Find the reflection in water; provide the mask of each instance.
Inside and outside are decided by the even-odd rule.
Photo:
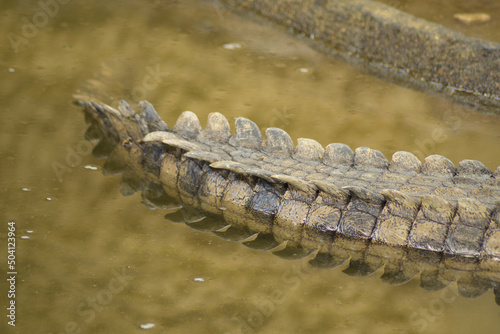
[[[152,331],[193,332],[316,332],[431,332],[454,333],[478,331],[491,332],[498,328],[498,310],[490,292],[476,299],[456,298],[457,286],[431,293],[422,293],[417,280],[394,288],[380,283],[381,271],[359,280],[343,274],[342,269],[312,270],[305,259],[290,262],[162,220],[166,212],[144,208],[137,196],[123,197],[118,194],[118,178],[102,177],[99,171],[84,168],[103,165],[92,157],[82,137],[83,121],[71,103],[71,95],[80,88],[111,104],[121,98],[136,101],[146,99],[165,112],[160,116],[171,123],[183,109],[194,110],[202,120],[211,112],[220,111],[229,118],[236,116],[248,117],[264,127],[274,126],[286,128],[292,138],[314,138],[322,144],[341,141],[352,147],[370,146],[389,156],[397,150],[408,150],[422,156],[437,153],[447,156],[455,163],[466,158],[481,160],[491,170],[500,165],[499,117],[477,114],[455,106],[443,100],[379,82],[338,61],[330,61],[297,41],[264,25],[257,25],[215,8],[188,1],[143,3],[132,2],[69,1],[15,52],[8,38],[2,39],[0,97],[4,119],[0,124],[0,166],[3,222],[14,220],[21,235],[30,235],[30,239],[18,239],[18,259],[17,332],[125,332],[141,331],[141,325],[155,323]],[[1,2],[0,9],[0,30],[21,35],[25,18],[31,20],[40,7],[39,1]],[[491,22],[471,29],[494,36],[498,31],[493,8]],[[119,286],[115,278],[124,271],[125,276],[134,278]],[[243,48],[230,50],[222,45],[238,42]],[[148,68],[163,74],[154,81]],[[64,169],[60,182],[53,165]]]

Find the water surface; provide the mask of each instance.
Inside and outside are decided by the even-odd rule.
[[[147,98],[168,124],[173,124],[180,111],[193,110],[204,124],[209,112],[219,111],[230,119],[237,116],[249,117],[264,129],[270,126],[283,127],[295,141],[299,137],[314,138],[324,145],[340,141],[354,147],[367,146],[380,150],[388,157],[400,149],[413,152],[422,159],[429,154],[443,154],[456,164],[463,159],[477,159],[493,170],[500,164],[500,117],[465,110],[443,99],[401,88],[365,75],[350,66],[317,53],[293,38],[266,25],[239,18],[222,8],[191,1],[126,2],[72,1],[53,7],[45,22],[38,1],[20,1],[0,4],[0,24],[3,35],[0,57],[0,97],[3,119],[0,125],[1,236],[7,236],[7,221],[17,222],[17,327],[11,328],[4,319],[0,325],[11,333],[142,333],[141,325],[153,323],[152,333],[316,333],[413,333],[424,332],[457,333],[495,333],[500,325],[500,306],[496,305],[491,291],[476,299],[455,298],[456,286],[430,294],[419,287],[418,279],[397,288],[380,283],[382,271],[365,278],[348,277],[341,269],[312,270],[305,260],[289,261],[202,233],[164,219],[165,212],[147,210],[138,195],[123,197],[119,192],[119,177],[105,177],[98,171],[103,162],[93,158],[83,137],[85,126],[82,113],[71,102],[71,95],[79,89],[114,105],[122,98],[134,103]],[[396,4],[403,10],[500,43],[498,25],[499,7],[484,0],[477,11],[489,11],[493,21],[469,28],[450,19],[451,14],[465,10],[461,1],[450,1],[446,9],[429,1],[424,11],[416,0]],[[21,44],[10,43],[8,32],[24,38]],[[25,24],[34,20],[39,27],[29,33]],[[7,285],[3,282],[0,300],[6,300]]]

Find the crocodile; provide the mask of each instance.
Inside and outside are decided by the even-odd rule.
[[[216,6],[222,6],[240,15],[268,23],[291,34],[299,37],[320,52],[347,62],[374,76],[399,85],[439,95],[473,110],[498,114],[500,105],[500,43],[474,38],[432,22],[412,16],[395,8],[376,1],[366,0],[255,0],[251,1],[237,0],[204,0],[212,3]]]
[[[403,284],[420,274],[420,284],[427,290],[439,290],[456,281],[460,295],[475,298],[492,288],[500,306],[500,165],[493,173],[479,161],[463,160],[457,166],[441,155],[431,155],[422,162],[411,153],[401,151],[393,154],[391,162],[379,151],[364,146],[353,151],[345,144],[333,143],[324,148],[315,140],[299,138],[296,147],[284,129],[268,128],[265,132],[265,139],[256,124],[246,118],[236,118],[233,133],[226,118],[221,113],[211,113],[203,130],[194,112],[182,112],[172,129],[163,121],[150,103],[145,101],[138,103],[142,111],[137,112],[124,101],[120,101],[117,109],[85,96],[75,96],[76,103],[82,107],[89,126],[85,134],[86,139],[98,142],[92,151],[96,158],[107,158],[102,168],[105,175],[123,174],[120,192],[126,196],[141,191],[144,203],[150,207],[169,209],[168,219],[183,222],[195,229],[212,232],[225,240],[242,241],[248,247],[272,251],[282,258],[295,259],[311,256],[310,264],[319,268],[333,268],[351,259],[346,274],[364,277],[384,267],[383,281],[389,284]]]

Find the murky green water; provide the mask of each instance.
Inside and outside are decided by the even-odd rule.
[[[1,47],[0,56],[0,97],[3,119],[0,123],[1,217],[0,234],[5,245],[9,221],[16,222],[16,327],[7,326],[8,285],[2,280],[0,296],[3,312],[0,327],[11,333],[142,333],[141,324],[154,323],[151,333],[419,333],[496,333],[500,324],[500,309],[490,292],[474,300],[454,296],[457,287],[429,294],[420,288],[417,279],[406,285],[394,287],[380,283],[381,271],[367,278],[348,277],[341,269],[317,270],[307,267],[307,260],[291,262],[164,220],[162,211],[151,211],[141,204],[140,196],[122,197],[119,192],[119,177],[105,177],[99,172],[88,168],[103,165],[92,157],[83,138],[85,125],[82,114],[71,103],[71,96],[79,88],[113,104],[122,97],[134,103],[145,98],[154,104],[166,122],[172,124],[182,110],[193,110],[203,122],[209,112],[220,111],[228,117],[245,116],[263,127],[276,126],[286,129],[292,138],[311,137],[325,145],[333,141],[375,148],[389,156],[396,150],[412,151],[421,158],[434,152],[447,156],[456,164],[463,159],[478,159],[494,170],[500,163],[500,117],[466,111],[444,100],[387,84],[363,74],[343,63],[325,58],[287,35],[237,17],[221,8],[189,1],[111,2],[85,1],[61,1],[44,16],[38,1],[19,1],[0,4]],[[472,34],[500,42],[498,26],[499,6],[483,1],[479,10],[490,12],[493,21],[470,28]],[[463,1],[454,5],[429,7],[424,17],[458,26],[448,14],[463,10]],[[7,246],[2,247],[1,264],[4,278],[7,272]],[[397,2],[410,13],[414,2]],[[239,43],[242,48],[228,49],[227,43]],[[9,32],[21,38],[11,44]],[[37,23],[31,31],[26,22]]]

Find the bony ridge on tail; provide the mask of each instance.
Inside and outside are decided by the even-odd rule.
[[[123,173],[121,193],[128,195],[141,190],[147,204],[156,205],[165,197],[184,206],[184,218],[190,227],[203,225],[203,217],[216,234],[229,240],[248,240],[244,243],[253,248],[272,249],[286,242],[286,248],[274,253],[286,258],[298,258],[317,252],[312,264],[318,267],[334,267],[351,258],[351,274],[367,275],[385,265],[384,280],[391,284],[401,284],[421,272],[422,286],[436,288],[457,280],[462,295],[478,296],[492,287],[499,296],[500,267],[500,166],[493,172],[476,160],[462,160],[456,168],[447,158],[437,155],[428,156],[422,164],[411,152],[396,152],[390,161],[379,151],[364,147],[352,151],[347,145],[336,143],[323,147],[313,139],[297,139],[297,147],[285,131],[275,128],[266,129],[265,140],[256,124],[246,118],[236,118],[234,135],[226,118],[218,113],[210,114],[204,130],[193,112],[182,112],[173,128],[169,128],[148,102],[140,102],[141,112],[137,113],[124,100],[120,102],[117,110],[97,101],[77,96],[78,104],[82,105],[90,128],[102,134],[95,150],[100,157],[108,156],[103,169],[108,173]],[[434,271],[444,272],[446,275],[430,275]],[[194,210],[200,214],[189,216]],[[219,223],[213,223],[214,216]]]

